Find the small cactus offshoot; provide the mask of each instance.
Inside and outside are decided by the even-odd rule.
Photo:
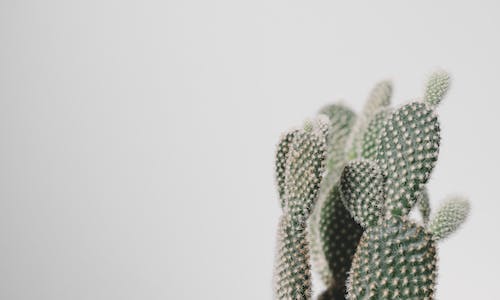
[[[282,136],[276,155],[276,177],[280,202],[283,212],[279,223],[275,269],[275,298],[280,299],[312,299],[312,271],[317,272],[326,287],[318,299],[344,300],[367,299],[434,299],[437,274],[437,244],[454,232],[465,220],[469,211],[469,201],[459,196],[448,198],[432,216],[427,185],[438,158],[441,132],[435,108],[441,103],[450,86],[450,76],[443,70],[432,74],[427,81],[421,101],[415,101],[395,109],[389,107],[393,85],[388,81],[381,82],[374,87],[361,114],[357,118],[353,111],[344,105],[334,104],[324,107],[317,118],[307,122],[302,128],[292,130]],[[421,222],[410,219],[409,212],[416,207],[422,216]]]

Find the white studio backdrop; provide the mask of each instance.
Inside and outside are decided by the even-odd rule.
[[[429,186],[434,208],[446,195],[460,193],[471,198],[472,215],[460,232],[440,245],[438,299],[498,299],[500,200],[498,193],[500,108],[500,4],[495,1],[332,1],[266,0],[244,1],[225,0],[203,1],[2,1],[0,10],[0,300],[125,299],[272,299],[271,284],[276,226],[280,212],[274,183],[273,156],[280,133],[314,115],[322,105],[340,99],[358,111],[372,86],[379,80],[390,78],[395,83],[394,103],[402,104],[421,95],[425,77],[436,68],[444,68],[453,74],[452,89],[439,109],[443,137],[440,158]]]

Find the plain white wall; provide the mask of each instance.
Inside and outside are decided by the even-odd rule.
[[[454,77],[452,90],[439,110],[443,136],[439,163],[429,186],[434,206],[446,195],[460,192],[472,198],[472,216],[460,232],[440,245],[439,299],[496,299],[500,265],[499,145],[500,113],[500,7],[497,1],[372,1],[360,2],[279,0],[149,1],[0,1],[0,299],[270,299],[275,230],[280,211],[274,184],[273,161],[275,145],[281,132],[315,114],[320,106],[340,98],[358,111],[375,81],[391,77],[396,85],[394,103],[403,103],[421,95],[424,77],[437,67],[448,69]]]

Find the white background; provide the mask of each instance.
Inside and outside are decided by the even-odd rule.
[[[271,299],[271,282],[276,224],[280,213],[274,184],[273,157],[279,133],[313,115],[322,105],[341,98],[358,112],[374,82],[390,77],[395,83],[394,103],[401,104],[422,94],[424,78],[438,66],[453,73],[453,88],[439,109],[443,136],[439,163],[429,186],[434,206],[448,194],[463,193],[472,200],[472,215],[461,231],[440,245],[439,299],[498,299],[500,206],[499,188],[500,68],[500,7],[497,1],[374,1],[360,2],[279,0],[147,1],[1,1],[0,13],[0,299],[90,299]]]

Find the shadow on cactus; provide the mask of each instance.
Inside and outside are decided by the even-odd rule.
[[[454,232],[467,217],[470,204],[462,197],[452,197],[446,200],[432,219],[428,193],[425,186],[437,161],[440,142],[440,126],[435,111],[449,88],[450,78],[446,72],[438,71],[431,75],[426,85],[423,100],[409,103],[395,110],[389,108],[392,86],[388,80],[375,85],[361,114],[357,118],[353,111],[343,105],[335,104],[323,108],[317,118],[284,135],[279,143],[276,158],[276,173],[280,202],[283,212],[279,225],[275,269],[275,298],[280,299],[312,299],[312,269],[318,273],[326,288],[317,299],[434,299],[437,271],[436,243]],[[417,206],[422,216],[422,222],[411,220],[408,214]]]

